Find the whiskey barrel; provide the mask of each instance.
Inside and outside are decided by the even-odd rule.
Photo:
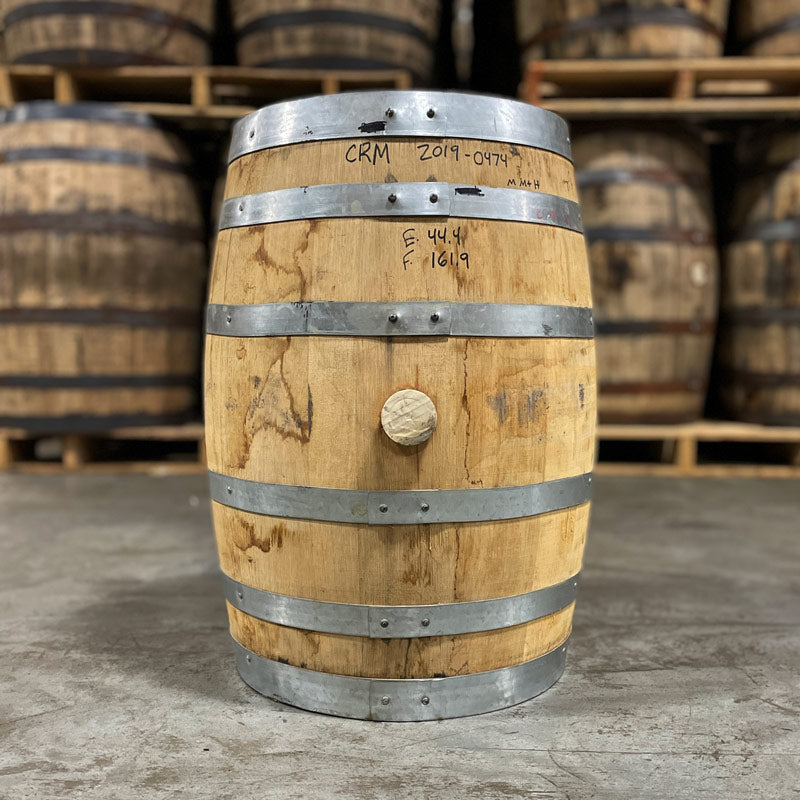
[[[716,322],[718,269],[707,155],[702,146],[677,133],[614,127],[575,133],[573,147],[588,247],[598,339],[599,414],[603,422],[677,422],[699,418],[704,406]]]
[[[738,0],[736,7],[737,34],[741,51],[747,55],[760,56],[794,56],[800,52],[800,2],[796,0]]]
[[[517,28],[523,63],[544,58],[712,57],[722,55],[727,25],[729,0],[572,0],[558,3],[547,0],[516,0]]]
[[[237,39],[238,63],[248,66],[345,70],[366,70],[409,69],[417,81],[424,84],[431,80],[439,21],[439,0],[286,0],[231,0],[231,12]]]
[[[720,348],[720,393],[727,412],[737,420],[769,424],[800,425],[800,132],[788,130],[761,140],[761,147],[749,140],[743,148],[742,173],[748,176],[738,190],[732,215],[733,241],[726,247],[723,267]]]
[[[51,2],[24,0],[4,0],[2,11],[8,61],[20,64],[48,64],[60,66],[185,65],[202,65],[210,62],[210,45],[214,27],[215,0],[139,0],[135,2],[124,2],[120,0],[55,0]]]
[[[89,431],[124,425],[179,421],[196,406],[205,262],[202,222],[186,155],[177,140],[160,129],[149,116],[127,113],[107,104],[59,105],[42,102],[19,105],[0,114],[0,283],[0,425],[39,431]]]
[[[472,95],[413,92],[368,92],[300,100],[271,106],[239,121],[234,132],[207,318],[205,401],[213,512],[239,671],[246,682],[270,697],[315,711],[373,720],[430,719],[481,713],[523,701],[549,687],[562,673],[586,528],[594,441],[595,385],[589,279],[565,124],[547,111],[516,102]]]

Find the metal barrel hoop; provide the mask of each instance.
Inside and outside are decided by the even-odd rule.
[[[351,138],[397,137],[458,138],[500,142],[545,150],[571,160],[570,140],[566,121],[542,108],[518,101],[453,92],[388,90],[384,91],[349,92],[335,95],[306,98],[274,104],[253,112],[236,123],[233,128],[229,162],[253,152],[295,143]]]
[[[564,670],[568,639],[548,653],[530,661],[496,670],[442,678],[422,679],[380,679],[346,676],[309,670],[262,657],[252,652],[234,640],[233,645],[238,670],[243,680],[256,691],[281,702],[316,712],[357,719],[381,721],[423,721],[468,716],[502,709],[528,700],[545,691],[558,681]]]

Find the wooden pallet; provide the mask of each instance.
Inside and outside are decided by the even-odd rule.
[[[571,119],[690,116],[699,120],[719,118],[742,119],[769,117],[775,115],[800,117],[800,56],[772,58],[731,57],[707,59],[555,60],[536,61],[529,65],[520,90],[521,99],[545,107]]]
[[[698,422],[675,425],[599,425],[598,442],[661,442],[661,462],[620,462],[600,461],[596,467],[597,474],[616,475],[635,475],[729,477],[800,478],[800,428],[775,427],[733,422],[704,420]],[[786,463],[705,463],[697,456],[700,443],[715,443],[720,444],[747,443],[753,445],[782,445]]]
[[[598,442],[655,442],[660,444],[658,460],[631,462],[600,461],[595,468],[597,475],[633,475],[715,477],[800,478],[800,428],[771,427],[715,420],[675,425],[599,425]],[[180,425],[114,429],[99,435],[36,435],[20,429],[0,429],[0,470],[33,473],[84,472],[101,473],[141,473],[158,475],[200,474],[206,471],[203,425],[199,422]],[[704,463],[697,457],[700,443],[736,443],[783,445],[786,449],[786,463]],[[181,453],[181,460],[165,460],[163,455],[157,460],[96,460],[98,445],[115,441],[133,443],[138,442],[193,443],[197,446],[193,454]],[[32,443],[44,440],[60,454],[56,459],[45,460],[31,456]]]
[[[188,424],[113,429],[96,435],[83,434],[39,435],[20,429],[0,429],[0,471],[10,471],[34,473],[71,472],[116,473],[140,473],[166,475],[203,473],[206,469],[203,423],[186,423]],[[177,459],[168,447],[153,460],[98,460],[99,452],[111,442],[124,442],[129,444],[129,452],[136,453],[135,443],[154,442],[171,444],[193,442],[196,446],[192,453],[180,453]],[[52,456],[49,460],[36,455],[33,448],[36,443],[46,445]]]
[[[65,104],[80,101],[116,102],[124,108],[174,120],[210,124],[226,123],[271,102],[312,94],[330,94],[348,90],[387,88],[406,89],[411,87],[411,77],[408,71],[337,71],[270,69],[222,66],[202,67],[156,67],[138,66],[107,68],[55,68],[47,66],[0,65],[0,106],[9,107],[18,102],[43,99]]]

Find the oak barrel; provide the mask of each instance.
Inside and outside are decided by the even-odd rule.
[[[211,285],[206,340],[205,401],[213,513],[238,666],[244,680],[266,695],[310,710],[373,720],[430,719],[481,713],[523,701],[549,687],[562,672],[587,524],[595,422],[595,374],[588,270],[565,124],[550,112],[514,101],[448,93],[366,92],[281,103],[247,116],[235,126]]]
[[[707,155],[701,144],[677,133],[611,126],[574,133],[573,148],[588,244],[598,338],[599,415],[603,422],[677,422],[699,418],[704,406],[716,324],[718,271]]]
[[[544,58],[617,58],[676,57],[712,57],[722,55],[728,16],[729,0],[564,0],[558,3],[547,0],[516,0],[517,28],[523,63]]]
[[[215,9],[215,0],[139,0],[132,2],[121,0],[56,0],[52,3],[27,0],[3,0],[2,9],[8,61],[20,64],[49,64],[59,66],[188,65],[203,65],[210,62]]]
[[[800,0],[738,0],[735,7],[736,13],[737,31],[740,49],[747,55],[760,56],[794,56],[800,53]]]
[[[350,70],[409,69],[419,83],[429,83],[433,68],[434,50],[439,28],[440,0],[231,0],[231,12],[237,39],[238,63],[248,66]]]
[[[200,332],[206,267],[202,218],[183,147],[146,115],[127,113],[107,104],[60,105],[42,102],[18,105],[0,114],[0,337],[0,425],[36,430],[99,430],[115,426],[179,421],[196,406],[200,367]]]
[[[731,217],[733,241],[727,246],[723,263],[721,331],[719,352],[721,397],[728,413],[738,420],[768,424],[800,425],[800,131],[790,129],[777,134],[747,141],[740,162],[741,174],[745,177],[738,189]]]

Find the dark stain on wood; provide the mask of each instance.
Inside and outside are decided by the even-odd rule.
[[[501,392],[496,395],[488,395],[486,399],[490,407],[495,413],[501,425],[505,423],[508,417],[508,403],[505,388]]]

